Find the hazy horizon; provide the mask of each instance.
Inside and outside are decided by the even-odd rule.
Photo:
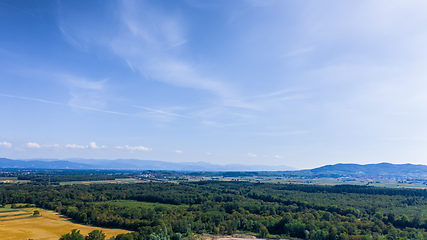
[[[0,43],[0,157],[15,159],[55,158],[134,159],[174,162],[206,162],[214,164],[281,165],[303,169],[338,163],[402,163],[427,164],[427,93],[427,67],[427,30],[424,25],[427,20],[427,1],[359,1],[351,2],[329,1],[314,2],[264,0],[208,1],[189,0],[177,1],[55,1],[21,1],[5,0],[0,3],[1,32]]]

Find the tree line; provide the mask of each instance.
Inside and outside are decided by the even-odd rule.
[[[175,183],[103,184],[55,186],[25,184],[0,186],[0,204],[24,203],[34,204],[38,207],[57,211],[81,223],[95,226],[121,228],[134,231],[117,237],[120,239],[134,239],[155,240],[166,239],[177,240],[195,233],[223,234],[248,233],[263,237],[277,238],[326,239],[330,240],[347,239],[427,239],[427,202],[422,190],[380,188],[346,186],[335,187],[297,184],[269,184],[259,183],[206,181],[193,183],[187,182]]]

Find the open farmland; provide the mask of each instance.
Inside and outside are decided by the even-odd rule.
[[[102,230],[106,235],[107,239],[122,233],[128,233],[129,231],[118,229],[112,229],[96,227],[74,223],[70,219],[55,212],[38,208],[24,208],[18,209],[4,208],[0,210],[0,233],[1,239],[9,239],[13,240],[20,239],[49,240],[58,240],[63,234],[68,233],[73,229],[79,229],[82,234],[86,235],[90,232],[96,229]],[[35,210],[40,211],[40,216],[32,216]]]
[[[198,181],[180,181],[173,183],[166,181],[148,181],[144,183],[89,184],[55,185],[44,182],[37,184],[5,184],[0,187],[0,204],[7,204],[7,208],[0,208],[0,234],[8,237],[3,239],[54,239],[74,228],[81,230],[83,235],[89,233],[93,228],[88,229],[87,224],[99,227],[126,229],[130,231],[125,238],[144,240],[158,238],[184,239],[207,235],[212,236],[243,234],[263,238],[289,238],[325,240],[330,239],[427,239],[427,190],[422,189],[370,187],[379,180],[363,185],[284,183],[279,184],[260,181],[271,179],[264,176],[257,176],[258,182],[241,181],[235,179],[223,180],[218,177],[209,181],[205,179]],[[34,207],[57,211],[75,221],[86,225],[60,226],[55,221],[51,223],[49,219],[66,221],[67,225],[71,223],[52,212],[56,217],[48,217],[48,213],[42,210],[42,217],[33,217]],[[284,177],[275,177],[276,181],[285,181]],[[410,182],[401,179],[400,184]],[[50,235],[50,231],[56,231],[54,236]],[[342,179],[353,183],[352,179]]]
[[[113,184],[126,184],[141,183],[146,182],[148,181],[141,180],[134,178],[117,178],[119,179],[109,180],[104,180],[86,181],[72,181],[60,182],[60,185],[64,185],[83,184],[89,185],[92,184],[104,184],[108,183]]]

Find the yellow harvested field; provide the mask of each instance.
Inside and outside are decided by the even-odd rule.
[[[0,218],[11,215],[15,215],[25,213],[27,214],[27,212],[20,211],[16,211],[14,212],[0,212]]]
[[[72,222],[67,218],[53,211],[50,211],[38,208],[26,208],[16,212],[6,212],[0,213],[0,239],[21,240],[27,239],[42,240],[57,240],[64,234],[71,232],[72,229],[78,229],[83,235],[87,235],[90,232],[96,229],[102,230],[106,235],[106,240],[113,236],[123,233],[128,233],[129,231],[118,229],[114,229],[102,228],[78,224]],[[42,216],[32,216],[34,211],[35,210],[39,210]]]

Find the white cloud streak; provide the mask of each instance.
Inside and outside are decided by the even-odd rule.
[[[123,146],[116,146],[115,149],[123,150],[136,151],[152,151],[152,148],[150,148],[142,146],[132,146],[127,145]]]
[[[251,158],[255,158],[258,156],[256,154],[248,153],[247,152],[247,157]]]
[[[105,146],[99,146],[94,142],[90,142],[90,148],[95,149],[99,149],[108,148]]]
[[[58,144],[42,145],[35,142],[29,142],[24,145],[26,148],[37,149],[59,149],[63,148],[68,149],[74,149],[78,150],[89,149],[106,149],[109,147],[102,145],[100,146],[95,143],[97,142],[90,142],[89,145],[67,144],[62,147]],[[151,151],[154,149],[142,146],[133,146],[125,145],[123,146],[117,146],[113,148],[115,149],[133,151]],[[0,147],[7,148],[11,148],[13,144],[5,141],[4,142],[0,142]],[[179,153],[180,150],[175,150]]]
[[[62,147],[58,144],[49,144],[47,145],[42,145],[43,148],[52,148],[57,149]]]
[[[174,150],[174,152],[178,154],[182,154],[184,152],[181,150]]]
[[[85,149],[89,147],[87,146],[79,145],[75,144],[66,144],[65,146],[66,148],[75,149]]]
[[[42,147],[37,143],[33,142],[29,142],[24,145],[28,148],[36,149],[40,149]]]
[[[0,147],[7,148],[11,148],[12,147],[12,143],[11,143],[4,141],[5,142],[0,142]]]

